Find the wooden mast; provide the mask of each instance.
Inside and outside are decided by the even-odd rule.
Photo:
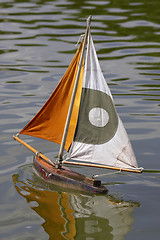
[[[79,63],[76,77],[75,82],[71,99],[70,107],[69,108],[67,117],[66,122],[64,129],[63,135],[59,152],[57,164],[57,167],[60,168],[62,164],[63,158],[63,156],[65,145],[68,132],[70,121],[73,107],[76,93],[78,85],[81,69],[83,61],[84,53],[85,53],[85,49],[87,41],[89,29],[90,28],[91,16],[89,16],[89,18],[87,20],[87,26],[84,39],[82,51]]]

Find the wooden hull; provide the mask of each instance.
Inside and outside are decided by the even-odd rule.
[[[60,169],[55,168],[45,161],[41,157],[35,156],[33,162],[34,169],[37,175],[49,183],[62,187],[75,190],[78,191],[86,192],[99,193],[104,194],[108,192],[107,188],[101,185],[101,181],[100,181],[96,179],[89,178],[83,175],[73,171],[66,167],[62,166],[62,168]]]

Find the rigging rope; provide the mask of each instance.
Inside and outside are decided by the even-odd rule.
[[[117,172],[113,172],[104,174],[100,174],[94,175],[91,177],[94,178],[104,176],[115,174],[122,172],[121,169]]]

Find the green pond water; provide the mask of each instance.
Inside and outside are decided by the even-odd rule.
[[[118,0],[103,1],[57,0],[0,0],[0,217],[0,239],[7,240],[29,240],[33,239],[50,240],[64,239],[109,240],[158,240],[160,233],[160,121],[160,0],[154,0]],[[49,185],[37,177],[32,168],[32,153],[12,139],[13,134],[18,133],[37,112],[53,91],[67,68],[77,49],[76,44],[80,35],[85,32],[86,20],[89,15],[93,15],[91,29],[93,38],[102,70],[106,80],[112,92],[117,110],[125,126],[132,144],[139,166],[147,170],[141,174],[117,173],[98,169],[75,167],[71,168],[87,176],[95,174],[103,174],[100,178],[102,182],[109,190],[108,194],[103,196],[70,191]],[[22,137],[35,148],[52,158],[58,155],[59,146],[53,143],[29,137]]]

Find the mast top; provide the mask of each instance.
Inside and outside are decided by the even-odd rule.
[[[87,24],[90,25],[92,17],[92,15],[90,15],[87,19]]]
[[[69,108],[67,117],[62,139],[60,149],[59,151],[57,164],[58,168],[61,168],[62,163],[63,159],[63,154],[65,146],[65,144],[69,127],[72,111],[77,89],[80,75],[83,59],[85,51],[85,49],[87,42],[88,35],[90,27],[90,24],[92,16],[90,15],[87,20],[87,25],[84,39],[83,46],[80,59],[78,68],[74,85],[73,91]]]

